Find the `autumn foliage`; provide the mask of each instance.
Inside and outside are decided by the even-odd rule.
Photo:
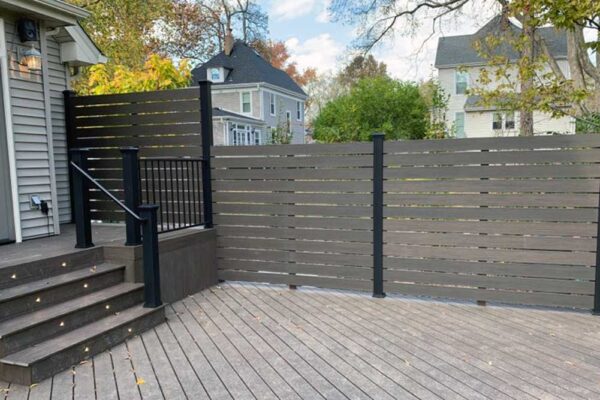
[[[251,46],[256,50],[275,68],[285,71],[299,86],[304,86],[317,78],[317,73],[315,68],[309,68],[301,72],[298,68],[298,64],[290,60],[290,55],[284,42],[280,41],[266,40],[252,42]]]

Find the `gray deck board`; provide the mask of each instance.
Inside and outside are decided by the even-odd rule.
[[[496,306],[481,307],[464,302],[445,302],[394,295],[374,300],[368,293],[303,287],[291,291],[285,286],[228,282],[196,294],[167,307],[165,323],[66,371],[31,387],[0,382],[0,399],[56,400],[227,399],[373,399],[588,400],[600,398],[600,320],[592,315],[539,308]]]

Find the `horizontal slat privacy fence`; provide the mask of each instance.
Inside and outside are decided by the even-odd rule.
[[[504,138],[403,142],[386,142],[385,146],[384,277],[386,291],[409,294],[447,297],[463,299],[584,308],[592,308],[594,300],[598,193],[600,181],[600,135],[520,138]]]
[[[371,179],[372,173],[372,144],[288,145],[245,147],[213,147],[213,159],[214,219],[218,235],[219,275],[221,279],[268,282],[273,283],[370,290],[372,285]]]
[[[594,303],[597,223],[600,177],[600,135],[503,138],[385,142],[384,171],[383,247],[384,291],[448,298],[592,309]],[[378,246],[374,241],[373,143],[213,148],[214,216],[219,237],[218,244],[219,271],[221,279],[254,281],[339,288],[373,289],[373,262]]]
[[[66,92],[65,104],[67,108],[69,148],[89,148],[89,172],[121,200],[123,196],[122,169],[120,147],[138,147],[141,160],[150,159],[198,158],[203,156],[202,150],[200,88],[192,88],[136,93],[89,96],[73,96],[70,92]],[[91,216],[93,220],[114,221],[123,221],[124,213],[98,191],[91,191],[90,198],[92,207]],[[189,183],[182,178],[188,171],[189,164],[179,162],[174,165],[173,176],[175,186],[172,191],[163,186],[161,195],[167,203],[180,191],[185,190]],[[166,207],[159,210],[159,219],[167,220]],[[151,165],[143,164],[149,168],[149,173],[163,164],[157,162]],[[149,187],[144,180],[151,175],[142,175],[142,191]],[[144,199],[150,198],[157,193],[144,193]]]

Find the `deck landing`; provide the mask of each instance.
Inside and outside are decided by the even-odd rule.
[[[585,314],[522,308],[480,307],[468,304],[425,301],[396,296],[377,301],[365,294],[328,290],[301,289],[293,291],[278,286],[226,283],[195,295],[168,307],[168,322],[32,388],[0,383],[8,399],[206,399],[320,399],[592,399],[600,398],[600,318]]]

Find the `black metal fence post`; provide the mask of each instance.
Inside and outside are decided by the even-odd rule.
[[[206,228],[212,228],[213,224],[211,166],[211,147],[213,143],[212,99],[211,88],[212,83],[209,81],[199,81],[200,93],[200,105],[201,121],[202,143],[202,182],[203,200],[204,224]]]
[[[143,259],[144,281],[144,307],[149,308],[155,308],[162,305],[161,294],[158,237],[157,217],[158,205],[143,205],[139,207],[140,217],[144,220],[143,227]]]
[[[91,222],[89,198],[89,185],[82,175],[73,170],[71,174],[72,180],[73,216],[76,227],[76,248],[86,248],[93,247],[92,239]],[[87,150],[83,149],[70,149],[71,161],[78,165],[82,169],[87,171]]]
[[[380,298],[385,297],[384,289],[383,266],[383,201],[384,189],[383,185],[384,159],[384,133],[376,133],[372,135],[373,137],[373,297]]]
[[[139,149],[135,147],[120,148],[122,156],[123,168],[124,200],[126,206],[132,210],[137,210],[141,203],[140,173],[139,170],[139,161],[138,157]],[[140,227],[140,222],[133,216],[126,214],[126,246],[134,246],[142,244]]]
[[[595,290],[594,303],[593,314],[600,315],[600,194],[599,197],[597,212],[597,231],[596,248],[595,283]]]

